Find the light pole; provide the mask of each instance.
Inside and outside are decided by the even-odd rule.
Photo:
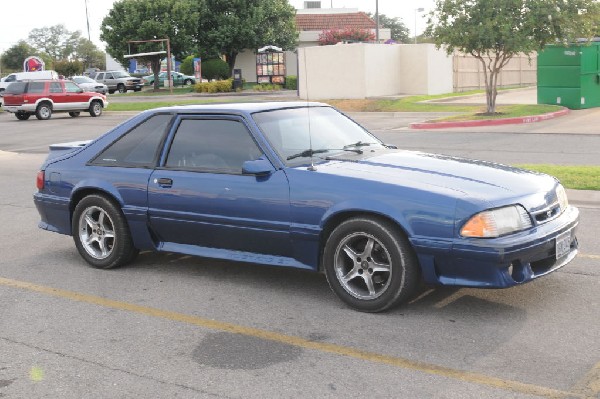
[[[85,1],[86,17],[87,24],[88,40],[91,41],[90,31],[89,20],[88,9],[87,0],[83,0]]]
[[[378,0],[376,0],[376,10],[375,14],[376,24],[376,43],[379,43],[379,21],[378,4]]]
[[[419,8],[415,9],[415,22],[414,39],[414,43],[417,44],[417,13],[421,13],[424,12],[424,8]]]

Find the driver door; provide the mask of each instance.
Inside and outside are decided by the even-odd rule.
[[[168,152],[161,161],[161,167],[154,171],[149,182],[148,193],[150,225],[166,250],[182,245],[238,251],[268,255],[291,257],[289,184],[285,173],[281,170],[275,170],[267,176],[246,175],[242,173],[242,164],[246,161],[259,159],[263,154],[242,119],[236,116],[208,116],[183,116],[177,121]]]

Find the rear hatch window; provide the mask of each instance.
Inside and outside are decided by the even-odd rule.
[[[10,84],[9,84],[5,90],[5,94],[22,94],[26,91],[27,82],[14,82]]]

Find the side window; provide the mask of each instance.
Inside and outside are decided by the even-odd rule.
[[[98,73],[95,78],[96,80],[100,80],[104,79],[104,73]]]
[[[161,148],[162,141],[173,115],[154,115],[134,128],[108,147],[91,161],[91,165],[106,166],[145,167],[154,167]]]
[[[113,79],[113,74],[111,73],[106,73],[106,75],[105,79]]]
[[[65,82],[65,86],[66,92],[71,93],[77,93],[81,91],[80,87],[75,84],[72,82]]]
[[[31,94],[39,94],[44,93],[45,82],[30,82],[28,88],[27,92]]]
[[[6,77],[5,82],[12,82],[16,81],[16,75],[13,74]]]
[[[242,170],[242,166],[245,161],[258,159],[262,154],[243,123],[234,120],[202,119],[185,119],[180,123],[170,148],[165,167],[180,169],[189,169],[221,173],[240,174]]]
[[[51,82],[50,85],[50,90],[49,88],[50,93],[62,93],[62,86],[60,82]]]

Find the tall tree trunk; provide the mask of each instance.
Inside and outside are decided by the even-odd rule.
[[[151,63],[151,67],[154,75],[154,79],[153,86],[154,90],[159,90],[160,86],[159,76],[160,72],[161,62],[160,56],[157,56],[152,58]]]
[[[238,54],[239,53],[234,51],[227,54],[226,55],[226,59],[229,67],[230,73],[230,77],[234,76],[233,75],[233,71],[235,64],[236,59]]]

